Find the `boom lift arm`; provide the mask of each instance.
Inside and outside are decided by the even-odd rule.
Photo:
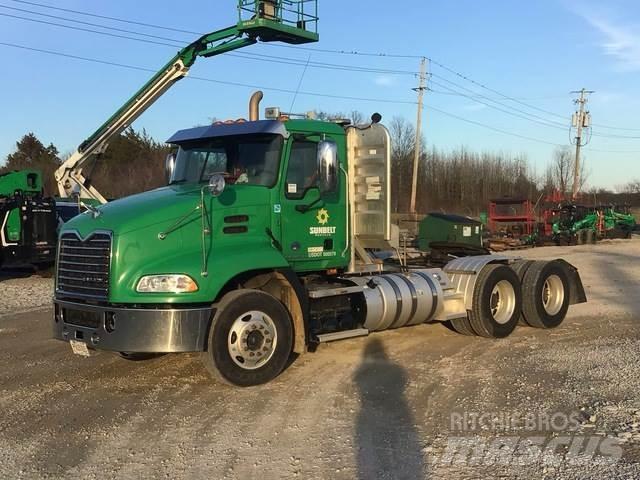
[[[314,42],[318,40],[317,27],[317,0],[238,0],[239,21],[237,25],[207,34],[181,50],[107,121],[78,147],[77,151],[60,166],[55,175],[61,197],[70,197],[77,193],[82,198],[89,198],[104,203],[108,202],[103,195],[92,185],[89,177],[83,174],[83,168],[90,159],[105,152],[111,140],[127,128],[157,100],[179,80],[187,76],[190,68],[199,57],[211,57],[252,45],[260,41],[265,42],[280,41],[293,44]]]

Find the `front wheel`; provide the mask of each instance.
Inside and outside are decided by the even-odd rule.
[[[266,383],[280,374],[285,367],[292,352],[293,338],[293,330],[290,315],[281,302],[269,294],[256,290],[235,290],[226,295],[220,303],[210,329],[206,351],[202,355],[204,365],[213,376],[224,383],[244,387]]]

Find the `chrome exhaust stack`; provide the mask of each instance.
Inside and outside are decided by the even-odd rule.
[[[260,103],[264,96],[262,91],[257,91],[250,97],[249,108],[249,121],[258,121],[260,118],[259,107],[260,109]]]

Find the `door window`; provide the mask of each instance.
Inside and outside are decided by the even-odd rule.
[[[307,191],[311,188],[318,187],[317,156],[317,143],[309,141],[294,141],[291,148],[287,174],[286,183],[286,197],[292,199],[300,199],[304,197]]]

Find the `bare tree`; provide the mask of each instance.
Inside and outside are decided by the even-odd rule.
[[[640,194],[640,179],[636,179],[616,188],[620,193],[631,194]]]
[[[353,110],[346,114],[343,112],[329,112],[321,110],[314,110],[313,113],[316,119],[323,121],[333,121],[339,119],[348,119],[354,124],[358,125],[359,124],[365,123],[364,119],[365,117],[363,113],[357,110]]]
[[[548,167],[546,175],[546,187],[552,190],[556,190],[566,197],[572,192],[575,163],[575,157],[569,146],[559,147],[554,151],[552,163]],[[588,173],[586,167],[586,158],[583,157],[580,167],[579,178],[579,190],[582,190],[586,184]]]
[[[415,129],[413,125],[405,119],[401,117],[394,117],[390,122],[389,127],[392,144],[392,151],[391,166],[393,174],[391,178],[392,206],[393,211],[401,213],[408,212],[409,203],[408,194],[409,186],[411,182],[413,153],[415,148]]]

